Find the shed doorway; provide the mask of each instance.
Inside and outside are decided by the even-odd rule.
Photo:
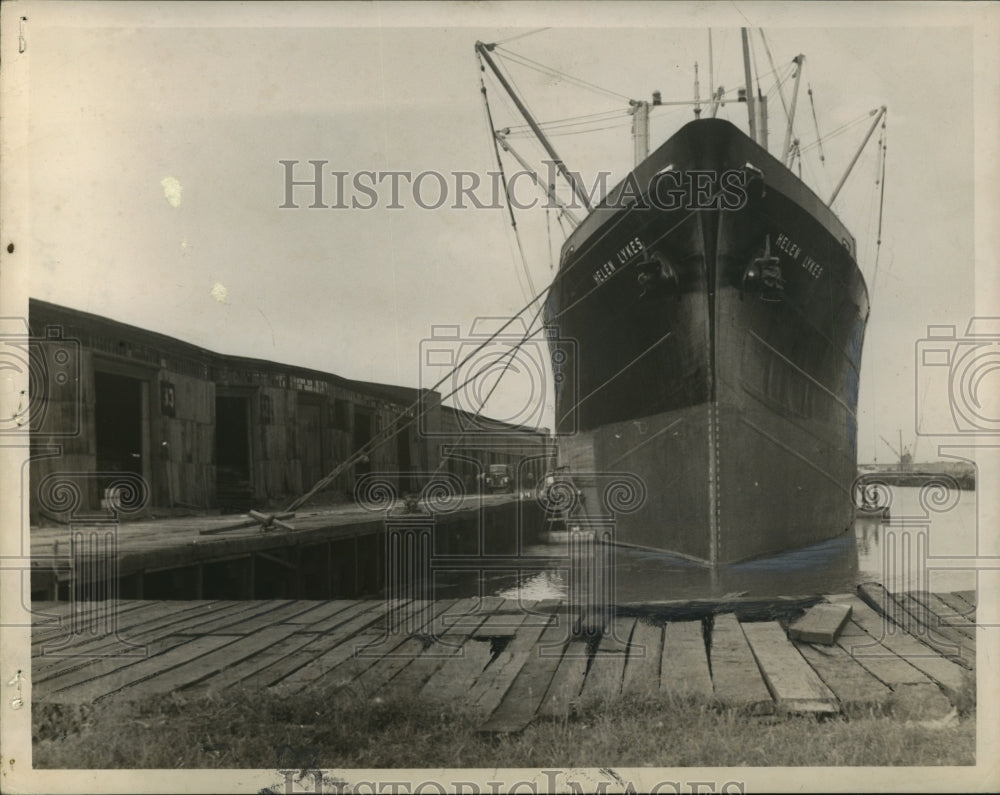
[[[101,371],[95,371],[95,418],[97,471],[109,473],[122,472],[143,476],[146,451],[143,426],[145,394],[143,381],[125,376]],[[103,499],[103,491],[113,479],[113,475],[108,475],[99,485]]]
[[[251,473],[249,409],[249,398],[237,396],[217,396],[215,404],[215,418],[216,503],[223,512],[245,512],[253,508],[253,493]]]

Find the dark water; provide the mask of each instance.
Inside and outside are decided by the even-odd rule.
[[[969,570],[943,569],[934,559],[975,554],[976,526],[976,494],[973,490],[936,496],[918,488],[894,488],[889,523],[859,517],[851,530],[834,539],[792,552],[713,570],[666,554],[612,546],[598,564],[592,550],[571,554],[568,541],[525,548],[524,555],[550,558],[536,570],[508,571],[485,571],[480,575],[439,573],[435,585],[438,598],[473,595],[482,588],[482,593],[525,599],[557,598],[574,600],[589,588],[604,588],[618,604],[676,599],[714,598],[738,594],[748,597],[798,596],[850,592],[861,582],[879,581],[892,591],[926,589],[941,591],[974,589],[976,576]]]

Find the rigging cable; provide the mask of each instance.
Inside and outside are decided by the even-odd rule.
[[[879,208],[877,233],[875,259],[872,283],[872,294],[876,287],[877,272],[882,239],[883,217],[885,186],[887,143],[886,118],[884,114],[882,122],[881,139],[881,168],[880,191]]]
[[[629,115],[630,111],[620,108],[616,108],[610,110],[544,121],[537,121],[538,127],[546,127],[559,124],[609,118],[624,114]],[[527,131],[531,129],[529,124],[515,124],[507,128],[512,131]]]
[[[534,315],[528,323],[524,334],[519,341],[492,360],[471,376],[446,397],[450,397],[462,388],[480,376],[486,376],[502,359],[506,359],[503,368],[487,394],[481,401],[477,399],[478,407],[473,415],[473,422],[480,417],[487,404],[511,366],[516,355],[527,341],[539,331],[544,329],[544,324],[535,329],[535,324],[544,307],[544,302],[540,302]],[[464,430],[457,441],[452,447],[461,447],[469,431]],[[443,469],[449,456],[443,455],[434,473]],[[449,376],[458,370],[454,368],[449,372]]]
[[[286,507],[285,512],[293,512],[306,503],[319,491],[327,486],[354,464],[367,459],[368,454],[395,437],[423,416],[428,408],[422,396],[402,411],[378,433],[325,476],[315,483],[309,491],[295,499]],[[435,391],[458,371],[478,353],[500,335],[536,302],[547,294],[551,287],[547,287],[536,295],[496,330],[479,344],[430,388],[422,391]],[[454,395],[476,378],[498,363],[500,359],[515,352],[540,331],[544,326],[531,331],[529,325],[517,343],[491,362],[446,394],[441,396],[442,402]]]
[[[582,126],[599,123],[603,123],[617,119],[625,120],[631,115],[629,111],[624,109],[615,110],[575,117],[538,122],[537,126],[547,131],[566,128]],[[529,125],[512,125],[506,128],[509,132],[508,137],[527,137],[535,135]]]
[[[623,120],[617,123],[604,126],[587,129],[577,130],[569,130],[558,132],[550,132],[548,135],[549,138],[562,137],[573,135],[585,134],[613,129],[625,128],[627,120]]]
[[[813,118],[817,136],[817,143],[819,147],[820,161],[825,168],[825,157],[822,146],[822,137],[819,128],[818,121],[814,101],[813,91],[810,84],[808,84],[807,89]]]
[[[494,51],[502,51],[503,56],[521,65],[552,77],[558,77],[565,81],[578,87],[615,97],[627,101],[631,98],[616,91],[609,90],[545,65],[519,54],[497,46]]]
[[[547,243],[547,247],[550,263],[550,271],[554,270],[554,263],[552,251],[551,219],[550,216],[550,203],[546,201],[545,212],[546,223]]]
[[[544,31],[551,28],[543,27],[516,35],[501,41],[495,42],[496,46],[530,36]]]
[[[566,229],[564,223],[564,216],[566,215],[564,210],[560,209],[560,212],[556,215],[556,219],[559,224],[561,230],[563,234],[564,241],[569,238],[569,233]]]
[[[762,41],[764,45],[768,60],[772,70],[772,74],[776,74],[776,84],[783,107],[786,118],[788,117],[789,113],[788,107],[785,98],[784,93],[781,89],[784,80],[777,81],[777,73],[772,56],[763,28],[758,29]]]
[[[523,269],[526,277],[530,295],[536,295],[536,290],[528,266],[509,194],[509,189],[502,162],[499,145],[496,136],[495,128],[484,78],[485,67],[480,58],[480,73],[481,91],[484,101],[490,133],[501,179],[504,190],[504,194],[511,222],[521,259]]]
[[[775,82],[765,95],[770,97],[777,92],[785,105],[783,90],[783,86],[795,73],[794,65],[790,68],[786,68],[784,76],[780,76],[778,71],[774,72],[775,78]],[[787,118],[787,110],[786,115]]]
[[[872,116],[872,112],[867,112],[850,121],[846,122],[825,135],[826,141],[843,134],[863,121],[870,120]],[[822,144],[822,139],[817,139],[804,145],[803,149],[807,151],[817,146]]]

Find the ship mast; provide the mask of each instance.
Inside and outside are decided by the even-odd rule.
[[[796,65],[796,73],[790,110],[788,114],[788,120],[786,130],[786,134],[782,154],[782,162],[790,167],[791,161],[793,126],[795,115],[801,75],[805,58],[804,54],[799,54],[793,61]]]
[[[745,95],[748,111],[749,136],[756,144],[758,141],[756,130],[756,111],[753,93],[747,28],[741,28],[743,58],[745,78]]]
[[[589,212],[592,208],[588,196],[574,176],[566,167],[526,107],[501,72],[489,54],[495,45],[477,41],[475,47],[478,54],[490,68],[504,89],[508,94],[552,160],[560,174],[565,178],[583,205]]]
[[[637,166],[649,156],[649,122],[650,102],[642,100],[629,100],[633,110],[629,111],[633,115],[632,132],[634,148],[634,164]]]

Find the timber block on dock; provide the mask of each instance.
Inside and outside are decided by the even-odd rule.
[[[816,604],[807,610],[803,616],[791,624],[788,631],[788,637],[793,640],[829,645],[833,645],[851,615],[851,606],[846,604],[827,604]]]

